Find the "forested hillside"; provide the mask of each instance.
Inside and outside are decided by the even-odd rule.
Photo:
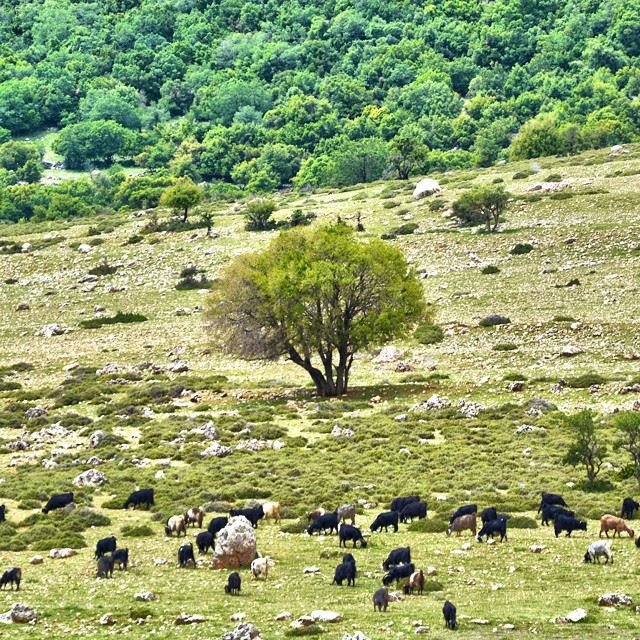
[[[636,0],[499,0],[481,3],[470,0],[248,0],[106,0],[98,2],[79,0],[0,0],[0,143],[53,127],[59,130],[52,145],[68,169],[82,170],[119,164],[139,167],[163,177],[187,176],[197,182],[234,184],[238,193],[268,192],[292,183],[299,187],[337,186],[458,167],[487,166],[508,155],[517,160],[633,141],[640,130],[640,2]],[[39,181],[41,173],[35,165],[11,148],[0,156],[0,185]],[[22,209],[5,193],[0,199],[0,219],[30,218],[38,202]],[[76,186],[72,197],[83,199]]]

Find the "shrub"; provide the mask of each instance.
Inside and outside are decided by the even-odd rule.
[[[464,193],[453,203],[453,214],[463,226],[474,226],[483,224],[487,232],[495,232],[508,203],[509,195],[501,185],[495,186],[485,185],[481,187],[475,187]]]
[[[390,209],[398,207],[400,203],[396,201],[390,200],[390,201],[383,203],[383,209]]]
[[[484,327],[490,327],[507,324],[510,324],[510,319],[504,316],[497,314],[492,314],[487,316],[480,320],[479,326]]]
[[[123,537],[149,537],[154,535],[153,529],[147,525],[126,525],[121,528],[121,533]],[[119,506],[123,506],[121,502]]]
[[[507,524],[508,528],[519,529],[533,529],[538,528],[538,523],[535,519],[528,516],[519,515],[509,517]]]
[[[556,173],[552,173],[547,176],[544,180],[547,182],[560,182],[562,181],[562,177],[560,174]]]
[[[482,274],[486,275],[490,275],[500,273],[500,269],[497,266],[493,265],[486,265],[481,271]]]
[[[518,180],[525,179],[533,175],[533,171],[520,171],[513,174],[512,179],[514,180]]]
[[[501,352],[500,351],[504,352],[509,351],[513,351],[518,349],[517,345],[516,345],[512,343],[500,343],[493,346],[493,350]]]
[[[444,331],[440,326],[430,323],[423,323],[417,327],[413,335],[420,344],[427,345],[435,344],[441,342],[444,338]]]
[[[104,276],[111,275],[117,272],[120,267],[117,265],[110,265],[105,258],[100,264],[93,268],[89,270],[88,274],[99,276]]]
[[[309,525],[306,519],[301,518],[296,521],[291,523],[287,523],[281,526],[281,530],[283,533],[298,534],[304,533]]]
[[[402,235],[410,235],[414,233],[420,226],[416,223],[411,222],[392,229],[381,236],[382,239],[394,239]]]
[[[409,524],[408,531],[412,532],[429,533],[441,533],[446,531],[448,527],[448,523],[443,520],[434,518],[430,519],[426,518],[422,520],[417,520]]]
[[[315,213],[311,212],[306,213],[301,209],[298,208],[293,211],[288,221],[283,226],[290,228],[308,225],[317,217]]]
[[[552,321],[557,322],[574,322],[575,320],[572,316],[564,315],[560,314],[553,317]]]
[[[247,204],[245,215],[245,229],[248,231],[265,231],[273,229],[277,224],[272,220],[272,215],[275,211],[275,207],[274,203],[268,200],[255,200]]]
[[[567,385],[571,388],[580,389],[588,388],[593,385],[599,385],[606,384],[607,379],[596,373],[587,373],[577,376],[568,378],[566,381]]]
[[[510,251],[510,255],[524,255],[529,253],[534,250],[533,244],[525,243],[517,243]]]
[[[106,325],[118,324],[137,323],[148,321],[148,318],[142,314],[130,313],[123,313],[119,311],[114,316],[94,318],[80,322],[80,324],[83,328],[92,329],[99,328]]]

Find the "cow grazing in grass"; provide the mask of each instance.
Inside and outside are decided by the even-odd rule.
[[[377,590],[374,595],[373,598],[374,611],[386,612],[388,607],[389,601],[389,590],[385,587]]]
[[[621,514],[621,518],[633,519],[636,510],[640,509],[640,504],[630,497],[625,497],[622,504]],[[0,522],[2,519],[0,513]]]
[[[115,535],[110,537],[104,538],[98,541],[96,545],[95,554],[95,560],[108,553],[116,551],[117,545],[117,541]]]
[[[185,568],[189,566],[195,566],[195,560],[193,546],[191,543],[186,543],[181,546],[178,551],[178,563],[180,568]]]
[[[227,583],[225,586],[225,593],[232,595],[239,595],[241,588],[241,578],[239,572],[232,572],[228,577]]]
[[[573,531],[578,530],[587,531],[587,524],[585,521],[581,521],[574,518],[558,514],[554,520],[554,532],[556,539],[562,531],[567,531],[567,537],[570,537]]]
[[[465,505],[457,509],[452,515],[450,519],[450,525],[458,518],[462,516],[469,515],[477,513],[477,505],[473,504]]]
[[[185,522],[187,526],[191,525],[200,528],[202,528],[205,513],[202,509],[198,507],[194,507],[186,511],[184,515]]]
[[[371,523],[370,529],[373,533],[384,528],[385,532],[388,532],[388,527],[393,527],[393,531],[397,534],[398,530],[399,514],[397,511],[392,511],[388,512],[379,513],[372,524]]]
[[[455,630],[457,626],[456,613],[456,607],[451,602],[447,600],[443,607],[443,616],[445,620],[445,627],[451,630]]]
[[[57,494],[52,496],[47,502],[45,506],[42,510],[43,514],[47,514],[51,511],[63,508],[70,504],[74,502],[74,495],[72,491],[67,493]]]
[[[154,496],[154,489],[143,489],[132,492],[123,505],[123,509],[128,509],[131,505],[134,509],[143,505],[147,508],[150,508],[155,505]]]

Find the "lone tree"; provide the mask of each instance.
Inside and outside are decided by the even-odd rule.
[[[367,243],[358,241],[353,230],[345,224],[336,224],[313,229],[296,229],[281,233],[264,251],[239,256],[216,283],[208,301],[208,317],[215,341],[225,352],[247,359],[273,359],[284,356],[307,371],[315,385],[318,395],[328,397],[345,394],[348,389],[350,372],[356,353],[405,334],[421,319],[425,310],[422,286],[399,250],[380,240],[373,240]]]
[[[508,202],[509,194],[500,186],[487,185],[464,192],[453,204],[453,212],[463,225],[472,226],[480,224],[484,224],[487,232],[495,232]]]
[[[181,178],[163,192],[160,199],[160,204],[170,208],[177,212],[182,212],[182,222],[187,222],[188,213],[190,209],[200,203],[203,198],[203,190],[189,178]]]
[[[606,446],[599,444],[597,438],[597,429],[592,412],[586,409],[565,418],[565,423],[572,431],[575,439],[564,458],[563,463],[575,466],[581,465],[585,468],[589,484],[593,486],[600,471],[606,455]]]
[[[631,463],[625,470],[629,476],[634,476],[640,487],[640,413],[633,411],[624,411],[617,414],[614,418],[614,425],[618,430],[618,438],[616,444],[616,448],[621,449],[628,453],[631,458]]]

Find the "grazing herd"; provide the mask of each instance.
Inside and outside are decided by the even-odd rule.
[[[422,569],[417,569],[411,558],[411,550],[409,546],[394,548],[382,563],[383,570],[382,585],[373,595],[374,610],[380,612],[387,611],[391,598],[388,588],[395,584],[402,588],[405,595],[422,594],[425,588],[425,575]],[[340,547],[346,547],[349,541],[352,548],[367,548],[367,542],[360,528],[356,527],[356,506],[346,503],[330,513],[321,507],[306,514],[310,524],[306,530],[308,536],[317,533],[326,535],[337,534]],[[500,542],[507,542],[508,515],[499,513],[491,506],[480,512],[481,528],[477,531],[477,504],[469,504],[458,508],[451,516],[446,532],[448,537],[455,532],[458,536],[464,531],[469,531],[479,543],[499,536]],[[387,511],[378,514],[369,527],[372,534],[378,532],[398,532],[400,524],[427,517],[427,504],[416,495],[395,498]],[[542,525],[553,523],[555,538],[564,531],[568,537],[575,531],[587,531],[587,522],[577,519],[561,495],[542,492],[539,510]],[[129,563],[129,549],[118,547],[115,535],[97,541],[94,555],[97,565],[96,577],[101,578],[112,578],[115,568],[126,571]],[[634,530],[627,525],[624,518],[632,518],[640,506],[634,499],[627,497],[623,502],[620,517],[609,514],[601,516],[599,537],[626,533],[632,539],[635,535]],[[186,537],[189,525],[202,528],[205,515],[204,509],[195,506],[182,514],[169,517],[164,528],[166,536]],[[281,522],[280,503],[268,502],[257,506],[229,510],[230,517],[243,516],[256,529],[261,519],[271,519],[276,523]],[[199,554],[206,554],[214,548],[216,536],[230,521],[225,515],[212,518],[206,530],[197,533],[195,541]],[[345,553],[340,564],[336,566],[332,583],[339,586],[355,587],[357,574],[356,561],[352,553]],[[599,564],[604,557],[605,564],[614,563],[610,540],[598,540],[590,544],[584,555],[583,562]],[[123,505],[123,509],[143,507],[150,508],[155,504],[153,489],[141,489],[133,492]],[[270,567],[276,566],[273,558],[257,556],[251,563],[250,570],[254,579],[267,579]],[[74,501],[73,492],[52,495],[42,510],[45,514],[65,507]],[[8,586],[19,591],[22,578],[21,568],[13,567],[0,575],[0,590]],[[178,548],[178,567],[183,568],[196,566],[193,543],[185,542]],[[447,599],[442,610],[446,628],[457,629],[456,607]],[[236,570],[229,575],[224,590],[228,595],[239,595],[241,588],[241,575]],[[6,510],[4,505],[0,505],[0,523],[6,520]],[[635,543],[640,549],[640,536]]]

